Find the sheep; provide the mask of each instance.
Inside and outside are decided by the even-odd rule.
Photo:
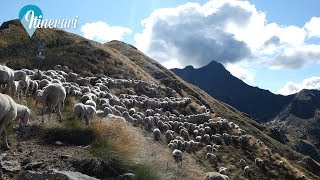
[[[263,159],[260,158],[257,158],[255,159],[255,163],[259,168],[263,168],[264,167],[264,163]]]
[[[180,132],[180,136],[181,136],[186,140],[188,141],[189,139],[189,134],[187,130],[185,129],[181,129]]]
[[[64,101],[66,97],[66,93],[64,87],[60,84],[53,83],[55,84],[50,84],[44,89],[43,94],[43,99],[42,104],[43,102],[43,111],[46,107],[50,115],[52,113],[55,108],[57,108],[58,114],[61,120],[62,117],[61,112],[61,108],[63,105]]]
[[[207,145],[205,148],[205,149],[207,153],[211,153],[212,151],[212,146],[211,145]]]
[[[104,111],[102,110],[97,110],[96,113],[97,117],[101,117],[100,118],[104,117]]]
[[[39,88],[42,89],[51,83],[50,82],[50,81],[46,79],[42,79],[39,84]]]
[[[0,85],[5,85],[5,92],[10,92],[14,86],[14,74],[13,70],[6,66],[0,65]]]
[[[31,113],[29,108],[23,105],[17,104],[16,103],[17,109],[17,113],[16,120],[21,120],[23,124],[28,124],[30,116]]]
[[[38,81],[30,80],[29,85],[29,89],[30,95],[34,95],[36,91],[37,91],[39,86],[37,82]]]
[[[43,98],[43,90],[40,89],[36,91],[35,94],[36,106],[40,101],[42,104]]]
[[[26,80],[20,80],[18,84],[18,88],[17,90],[19,95],[21,92],[21,95],[27,95],[27,93],[29,86],[30,82],[30,78],[28,76],[24,79]]]
[[[167,142],[169,142],[174,139],[173,132],[172,130],[167,130],[165,134],[165,135]]]
[[[161,133],[159,129],[157,128],[153,130],[153,137],[155,141],[159,141],[161,137]]]
[[[129,111],[129,114],[132,115],[136,113],[136,110],[133,108],[132,107]]]
[[[14,72],[14,80],[16,81],[25,80],[27,76],[27,73],[25,71],[21,70],[17,70],[15,71]]]
[[[227,173],[227,168],[223,167],[220,167],[219,169],[219,173],[222,174],[226,175]]]
[[[240,161],[239,162],[241,167],[244,168],[246,165],[247,167],[247,164],[245,160],[244,159],[240,159]]]
[[[177,149],[177,144],[172,142],[171,141],[168,145],[168,146],[172,151],[176,149]]]
[[[175,162],[179,163],[182,162],[182,154],[181,150],[177,149],[175,149],[174,151],[173,149],[172,155],[175,161]]]
[[[104,111],[104,116],[107,116],[109,114],[113,114],[113,111],[110,109],[112,108],[106,107],[102,110]]]
[[[206,180],[229,180],[229,177],[226,175],[215,172],[208,172],[205,177]]]
[[[280,160],[278,164],[280,167],[284,167],[284,163],[281,159],[281,162]]]
[[[77,105],[76,103],[73,109],[73,112],[74,116],[78,119],[82,119],[80,120],[84,119],[86,108],[85,110],[85,105],[81,103],[77,103]]]
[[[210,135],[208,134],[204,134],[202,138],[202,141],[206,144],[210,144]]]
[[[91,96],[89,94],[85,94],[82,96],[80,101],[83,103],[85,103],[89,100],[93,100]]]
[[[81,91],[83,94],[90,93],[90,88],[88,87],[84,87]]]
[[[96,108],[90,105],[84,105],[85,107],[85,111],[86,109],[84,118],[87,126],[88,125],[90,124],[90,120],[93,119],[96,114]]]
[[[243,170],[244,170],[244,173],[248,178],[250,174],[250,167],[249,166],[245,166]]]
[[[17,114],[17,106],[13,99],[10,96],[3,94],[0,93],[0,130],[0,134],[2,134],[4,139],[5,147],[6,149],[10,149],[9,144],[8,146],[7,135],[6,126],[9,124],[16,118]]]
[[[217,156],[212,153],[207,153],[206,156],[207,161],[208,160],[210,164],[214,164],[218,162],[218,160]]]
[[[54,70],[62,70],[62,66],[60,65],[55,65],[54,68]]]
[[[87,100],[85,103],[85,105],[90,105],[96,108],[96,103],[92,100]]]

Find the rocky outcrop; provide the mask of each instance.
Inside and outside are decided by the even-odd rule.
[[[18,178],[20,180],[52,180],[56,179],[63,180],[98,180],[97,178],[91,177],[87,175],[78,172],[70,171],[61,171],[54,169],[41,173],[32,171],[28,171],[21,174]]]

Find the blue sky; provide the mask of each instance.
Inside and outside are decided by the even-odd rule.
[[[72,18],[79,15],[79,28],[67,30],[101,42],[106,42],[114,38],[134,45],[147,54],[154,58],[167,67],[183,67],[189,64],[199,67],[214,59],[224,64],[231,73],[253,86],[258,86],[276,93],[288,94],[296,92],[304,88],[320,88],[320,34],[317,29],[317,23],[320,23],[320,13],[319,9],[320,5],[319,0],[284,0],[280,1],[274,0],[252,0],[245,3],[236,3],[231,0],[214,0],[210,2],[203,0],[151,0],[122,0],[116,1],[94,0],[90,1],[62,0],[51,1],[29,0],[2,0],[0,4],[1,10],[0,22],[18,18],[19,11],[23,6],[31,4],[36,5],[41,9],[45,18],[55,19]],[[260,28],[267,35],[270,31],[270,35],[263,37],[274,40],[272,46],[263,46],[261,42],[267,39],[262,39],[258,42],[260,35],[255,32],[254,28]],[[306,25],[314,16],[315,20],[307,27]],[[140,23],[146,18],[145,25]],[[253,31],[251,38],[250,35],[249,31]],[[166,10],[161,8],[172,8]],[[194,4],[185,4],[190,2]]]

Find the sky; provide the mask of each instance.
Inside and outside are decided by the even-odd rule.
[[[44,18],[51,19],[71,19],[79,16],[79,26],[75,29],[65,29],[68,31],[102,43],[112,40],[120,40],[133,45],[168,68],[182,68],[188,65],[192,65],[197,68],[205,65],[214,60],[223,64],[232,74],[250,85],[269,90],[274,93],[287,95],[298,92],[302,89],[320,89],[320,10],[320,1],[316,0],[234,0],[122,0],[115,1],[95,0],[88,1],[66,0],[45,1],[41,0],[1,0],[0,5],[1,10],[0,23],[9,20],[18,18],[19,11],[26,5],[32,4],[37,6],[42,10]]]

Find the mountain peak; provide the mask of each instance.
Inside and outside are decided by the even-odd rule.
[[[282,109],[291,99],[291,96],[286,97],[279,95],[272,94],[270,91],[262,90],[256,87],[253,87],[246,84],[241,80],[235,77],[220,63],[216,61],[212,61],[206,65],[200,68],[194,69],[189,66],[183,69],[172,69],[172,71],[183,79],[201,88],[214,97],[231,105],[243,112],[244,112],[257,119],[264,122],[268,121],[275,117]]]
[[[17,19],[13,19],[15,20],[10,20],[2,23],[1,27],[0,25],[0,30],[10,28],[11,25],[18,26],[18,27],[22,27],[22,26],[21,22]]]

